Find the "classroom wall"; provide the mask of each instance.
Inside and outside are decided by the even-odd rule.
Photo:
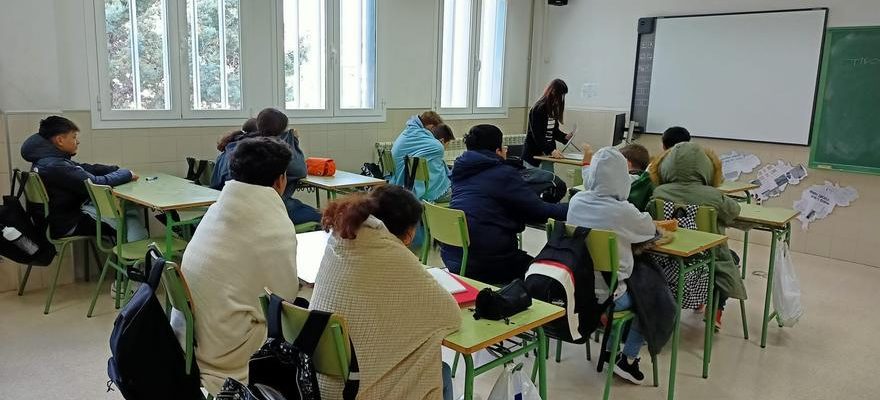
[[[873,0],[828,0],[824,1],[778,0],[771,3],[760,0],[727,1],[723,0],[690,1],[684,0],[655,1],[651,0],[614,1],[608,0],[578,0],[565,7],[540,6],[535,15],[536,27],[535,40],[541,42],[535,57],[531,98],[535,98],[544,83],[556,77],[566,80],[570,88],[567,104],[566,120],[579,120],[579,130],[585,130],[591,142],[601,146],[610,143],[609,116],[618,111],[629,111],[636,40],[636,24],[638,17],[812,7],[829,7],[829,26],[880,25],[880,2]],[[880,214],[876,211],[880,200],[880,176],[816,170],[809,170],[810,177],[798,185],[789,187],[781,197],[769,200],[766,205],[791,207],[808,185],[821,184],[826,180],[855,187],[861,196],[849,207],[839,207],[826,219],[812,223],[807,231],[802,231],[799,222],[794,223],[792,248],[797,251],[880,267],[876,251],[880,246],[880,235],[876,235],[876,227],[880,225]],[[696,139],[720,153],[733,150],[755,153],[765,164],[781,159],[794,163],[808,163],[809,147],[722,140]],[[660,151],[659,136],[646,135],[639,139],[654,155]],[[749,238],[754,242],[768,243],[768,234],[756,233]],[[740,231],[729,230],[731,238],[741,238]],[[582,94],[583,84],[591,84],[589,93]],[[753,179],[754,172],[740,179]]]

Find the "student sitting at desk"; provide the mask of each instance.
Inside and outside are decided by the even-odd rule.
[[[502,283],[523,277],[533,258],[517,247],[517,233],[523,232],[526,223],[544,224],[550,218],[565,220],[569,204],[552,204],[542,201],[526,183],[520,173],[523,164],[506,161],[506,147],[502,147],[502,131],[493,125],[478,125],[471,128],[464,140],[467,150],[456,160],[451,174],[452,186],[451,208],[462,210],[466,215],[470,238],[469,255],[466,271],[467,276],[489,283]],[[443,245],[440,252],[445,264],[453,273],[460,270],[462,248]]]
[[[567,223],[587,228],[609,230],[616,233],[619,259],[618,283],[613,295],[615,312],[633,308],[634,302],[628,287],[628,279],[632,276],[635,263],[631,245],[654,240],[657,230],[649,213],[640,212],[633,204],[626,201],[630,193],[631,179],[627,173],[627,161],[619,150],[609,147],[602,148],[594,155],[590,155],[589,146],[585,146],[585,158],[591,159],[591,163],[583,168],[585,190],[576,194],[571,200],[567,216]],[[614,373],[630,382],[638,384],[644,382],[644,375],[639,368],[639,353],[644,341],[639,318],[632,325],[624,342],[622,352],[618,355]],[[601,275],[597,273],[596,282],[596,295],[600,302],[604,302],[609,296],[609,288]],[[603,351],[600,363],[609,361],[607,351]],[[661,281],[660,286],[665,287]]]
[[[659,156],[651,165],[648,171],[655,186],[652,199],[658,199],[679,204],[706,206],[713,207],[717,213],[717,233],[724,234],[726,227],[730,225],[739,214],[740,208],[738,203],[717,189],[723,180],[721,161],[713,151],[705,149],[694,143],[684,142],[676,145]],[[720,292],[721,299],[715,318],[716,327],[720,329],[722,312],[725,298],[747,299],[747,295],[737,266],[727,244],[722,244],[715,249],[715,286]],[[704,304],[705,300],[705,293],[693,292],[702,298],[684,299],[684,305]],[[670,282],[673,288],[677,282]],[[667,277],[675,275],[667,273]]]
[[[440,347],[444,337],[458,329],[462,318],[456,301],[425,269],[418,259],[408,248],[413,239],[423,211],[421,203],[407,189],[394,185],[386,185],[367,193],[352,194],[329,204],[323,216],[324,227],[332,232],[316,279],[311,308],[340,314],[346,319],[361,371],[358,399],[452,399],[451,379],[448,366],[442,363]],[[326,398],[340,398],[342,381],[321,377],[321,395]]]
[[[641,211],[645,210],[653,192],[653,184],[651,181],[650,176],[646,171],[650,162],[650,155],[647,149],[640,144],[635,143],[631,143],[620,148],[620,152],[627,160],[629,173],[632,180],[628,201],[634,205]]]
[[[679,143],[686,142],[690,142],[691,138],[689,131],[685,128],[677,126],[667,128],[664,132],[661,139],[662,144],[662,148],[664,151],[670,149]]]
[[[70,236],[95,236],[97,231],[96,222],[97,214],[94,206],[89,201],[89,196],[84,181],[89,180],[98,185],[118,186],[138,179],[137,175],[130,170],[108,165],[79,163],[71,160],[77,153],[79,145],[79,129],[71,120],[58,116],[51,116],[40,121],[39,132],[32,135],[21,145],[21,156],[32,164],[32,170],[38,173],[44,184],[49,198],[49,208],[48,221],[50,228],[50,235],[56,238]],[[139,240],[147,237],[148,233],[142,222],[139,211],[131,208],[127,213],[126,228],[127,240]],[[104,219],[102,230],[103,236],[112,241],[116,240],[115,221]]]
[[[428,188],[420,184],[414,185],[413,191],[418,199],[433,202],[445,202],[449,200],[450,192],[450,184],[447,167],[444,158],[445,144],[431,131],[444,122],[436,112],[431,111],[426,111],[418,115],[411,116],[403,131],[395,141],[391,150],[395,165],[395,173],[390,183],[404,187],[405,181],[405,157],[417,157],[426,159],[429,177]]]
[[[290,219],[296,224],[308,222],[320,222],[320,213],[315,209],[305,204],[293,197],[298,181],[306,177],[307,173],[304,154],[299,145],[299,138],[296,131],[287,129],[288,119],[285,114],[275,108],[266,108],[259,113],[256,119],[256,131],[245,133],[246,127],[240,132],[233,132],[222,138],[218,144],[219,149],[222,144],[223,149],[216,159],[212,180],[212,187],[218,190],[222,189],[226,181],[230,179],[229,164],[228,158],[231,151],[236,147],[239,139],[262,136],[279,138],[291,148],[293,155],[287,170],[287,185],[282,196]]]
[[[446,123],[441,123],[429,129],[433,135],[443,146],[445,151],[448,147],[449,143],[455,139],[454,133],[451,127],[445,124]]]
[[[195,354],[204,387],[215,396],[228,376],[246,383],[248,376],[248,362],[252,354],[259,349],[266,339],[266,322],[258,300],[265,286],[286,299],[296,298],[299,284],[296,267],[296,235],[281,196],[287,184],[286,172],[292,153],[287,145],[275,138],[260,137],[241,140],[229,157],[229,169],[232,179],[225,184],[216,203],[210,206],[183,254],[181,268],[192,297],[196,340]],[[173,316],[171,325],[180,326],[178,316]]]

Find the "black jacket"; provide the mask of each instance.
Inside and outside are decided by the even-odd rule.
[[[88,179],[97,184],[113,186],[120,185],[131,181],[132,177],[131,171],[114,166],[78,163],[71,160],[71,156],[60,151],[50,142],[38,134],[33,134],[22,144],[21,151],[22,158],[32,163],[32,170],[39,174],[46,188],[49,198],[49,216],[50,232],[53,237],[60,237],[66,235],[75,228],[82,213],[81,207],[89,198],[84,182]]]
[[[517,277],[521,278],[532,259],[518,249],[516,234],[523,231],[526,223],[544,224],[550,218],[565,220],[569,204],[552,204],[542,201],[523,179],[520,173],[521,166],[512,161],[505,161],[492,151],[465,151],[455,162],[451,175],[452,193],[450,208],[464,211],[468,226],[470,242],[466,276],[494,283],[505,282]],[[457,271],[461,261],[461,248],[443,245],[441,249],[441,255],[447,267]]]
[[[635,262],[632,275],[628,280],[628,292],[633,299],[641,333],[645,338],[651,354],[658,354],[671,336],[673,331],[676,306],[675,301],[662,273],[649,257],[637,256]]]
[[[526,139],[525,139],[522,158],[526,162],[536,167],[540,162],[534,159],[535,156],[548,155],[556,149],[555,140],[564,143],[566,134],[559,129],[559,123],[557,119],[550,127],[549,119],[544,102],[537,102],[529,112],[529,116]]]

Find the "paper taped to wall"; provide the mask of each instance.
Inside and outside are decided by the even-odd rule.
[[[777,197],[786,189],[788,184],[797,184],[806,177],[808,176],[806,168],[801,164],[794,166],[779,159],[775,164],[769,164],[760,169],[757,174],[757,178],[750,183],[761,186],[752,192],[757,200],[762,201],[769,199],[771,197]]]
[[[850,186],[841,188],[839,185],[827,181],[822,185],[814,185],[803,191],[801,199],[794,202],[793,208],[800,213],[797,218],[801,221],[801,225],[804,230],[808,229],[809,223],[827,217],[833,210],[837,206],[849,206],[852,201],[856,200],[859,196],[857,190]]]
[[[722,170],[725,181],[735,181],[744,173],[750,173],[762,163],[756,155],[749,153],[742,153],[735,151],[731,151],[731,152],[720,155],[720,157],[722,164]]]

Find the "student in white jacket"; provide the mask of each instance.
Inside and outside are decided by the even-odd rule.
[[[231,180],[226,183],[217,202],[209,208],[183,255],[182,272],[192,294],[196,344],[195,353],[204,386],[209,393],[217,394],[227,376],[246,383],[248,376],[248,360],[266,340],[266,322],[258,300],[265,286],[286,299],[294,299],[298,292],[295,231],[280,195],[286,186],[286,169],[292,155],[289,146],[275,138],[259,137],[240,141],[230,160]]]

